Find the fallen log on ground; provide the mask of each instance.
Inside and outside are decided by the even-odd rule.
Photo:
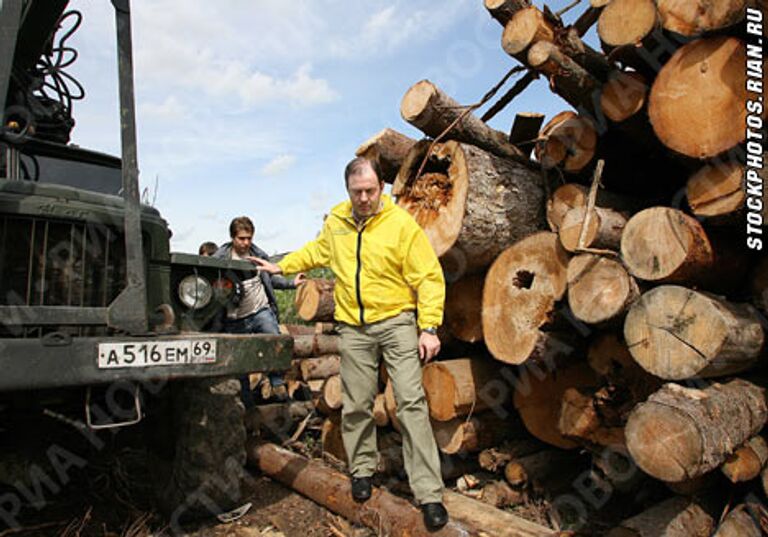
[[[496,518],[503,519],[506,533],[492,533],[500,537],[515,535],[519,537],[541,537],[554,534],[551,530],[489,507],[485,510],[479,507],[467,508],[468,502],[455,498],[453,493],[446,493],[445,503],[452,519],[447,526],[436,532],[430,532],[424,527],[422,514],[419,509],[406,500],[395,496],[375,486],[371,499],[362,504],[354,502],[351,495],[351,483],[349,478],[319,462],[313,461],[272,444],[252,444],[248,447],[248,461],[266,475],[281,482],[321,505],[353,522],[364,525],[392,537],[467,537],[485,531],[484,520],[480,515],[483,511],[491,522]]]

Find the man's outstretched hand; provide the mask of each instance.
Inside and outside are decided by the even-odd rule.
[[[255,257],[248,257],[249,260],[254,264],[261,270],[265,271],[271,274],[282,274],[282,269],[278,265],[262,259]]]
[[[437,335],[433,335],[426,332],[421,332],[419,339],[419,353],[420,359],[426,363],[430,361],[436,356],[440,349],[441,344]]]

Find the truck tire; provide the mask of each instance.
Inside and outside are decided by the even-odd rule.
[[[235,379],[207,378],[176,381],[167,387],[168,392],[151,405],[152,412],[147,417],[147,430],[149,434],[149,453],[150,469],[155,480],[155,491],[160,509],[174,522],[204,518],[228,511],[239,505],[241,498],[240,481],[244,475],[246,434],[243,405],[240,399],[240,383]]]

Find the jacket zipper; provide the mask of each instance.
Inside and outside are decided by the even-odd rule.
[[[361,278],[361,266],[362,268],[361,257],[362,234],[366,226],[363,226],[358,232],[356,257],[357,265],[355,277],[356,291],[356,296],[360,313],[360,321],[361,325],[365,325],[364,318],[364,307],[362,301],[360,278]]]

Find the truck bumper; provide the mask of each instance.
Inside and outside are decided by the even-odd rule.
[[[48,339],[0,339],[0,391],[69,387],[108,383],[119,381],[152,381],[199,377],[244,375],[250,372],[287,370],[290,366],[293,344],[291,336],[273,335],[251,335],[208,333],[186,333],[180,335],[149,337],[112,337]],[[176,340],[196,340],[216,340],[216,360],[212,363],[157,365],[141,367],[99,368],[98,344],[122,342],[140,344]]]

